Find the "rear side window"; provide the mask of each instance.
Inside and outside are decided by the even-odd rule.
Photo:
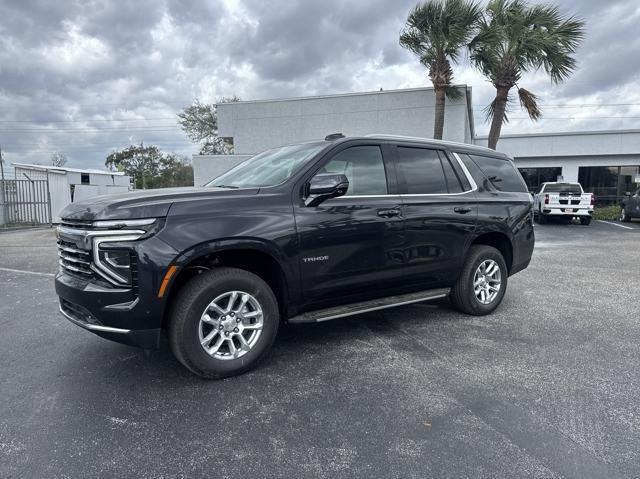
[[[460,182],[455,171],[454,170],[452,165],[449,160],[444,153],[441,152],[439,153],[447,184],[449,193],[462,193],[462,188]]]
[[[483,156],[477,155],[469,155],[471,158],[484,173],[496,190],[507,192],[527,192],[526,186],[520,174],[515,167],[509,160]]]
[[[442,165],[437,151],[435,150],[421,148],[397,147],[397,157],[398,161],[397,166],[399,174],[405,180],[405,194],[444,194],[448,193],[447,183]]]

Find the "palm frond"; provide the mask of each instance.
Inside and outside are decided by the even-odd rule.
[[[447,85],[445,88],[445,94],[449,99],[453,101],[461,99],[464,96],[463,91],[461,88],[456,87],[452,85]]]
[[[473,64],[495,84],[514,86],[521,73],[542,69],[547,72],[553,82],[558,83],[567,79],[577,66],[574,54],[584,38],[584,21],[574,17],[565,17],[557,7],[544,4],[529,6],[522,0],[490,0],[484,15],[479,24],[478,33],[469,43],[470,57]]]
[[[409,13],[406,24],[400,35],[400,45],[416,54],[425,66],[441,63],[445,58],[454,63],[458,61],[462,50],[473,36],[475,32],[475,26],[481,17],[482,11],[478,4],[471,0],[428,0],[424,3],[416,5]]]
[[[535,121],[539,119],[543,115],[538,105],[538,96],[523,88],[518,88],[518,95],[521,107],[525,110],[531,119]]]
[[[483,112],[485,116],[485,122],[490,122],[494,116],[496,108],[497,98],[494,98],[491,103],[484,108]],[[511,97],[508,97],[502,121],[504,123],[509,123],[508,115],[508,111],[512,101]]]

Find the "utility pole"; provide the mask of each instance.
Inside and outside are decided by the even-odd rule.
[[[4,179],[5,181],[4,174],[4,165],[3,167],[4,160],[3,158],[1,144],[0,147],[0,177],[4,185]]]

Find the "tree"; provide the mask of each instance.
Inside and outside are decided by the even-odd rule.
[[[166,187],[193,186],[194,180],[193,168],[188,159],[172,153],[163,156],[160,161],[160,173],[156,186],[161,188]]]
[[[67,162],[68,161],[66,156],[62,153],[58,152],[54,152],[51,156],[51,162],[52,166],[56,167],[60,167],[64,166]]]
[[[189,139],[193,141],[201,144],[200,154],[229,154],[233,152],[233,146],[228,144],[224,139],[218,136],[217,111],[217,105],[213,104],[204,104],[196,99],[193,104],[185,108],[178,115],[178,121]],[[228,98],[222,98],[218,103],[235,102],[240,100],[235,96]]]
[[[121,171],[132,177],[136,188],[141,189],[180,186],[193,186],[193,169],[188,160],[173,153],[166,154],[162,152],[156,146],[132,145],[122,150],[111,152],[104,164],[112,170]]]
[[[400,45],[416,54],[423,65],[428,68],[428,75],[434,87],[436,96],[434,129],[433,138],[442,139],[444,126],[445,105],[446,97],[457,100],[462,94],[452,86],[453,75],[452,64],[457,62],[461,51],[473,36],[475,26],[481,15],[481,9],[474,2],[463,0],[430,0],[422,4],[418,4],[409,14],[405,27],[400,36]]]
[[[104,164],[112,170],[122,171],[133,178],[135,183],[135,187],[144,189],[152,187],[153,180],[158,175],[159,169],[159,165],[162,154],[156,146],[146,146],[140,145],[132,145],[122,150],[113,152],[109,154]]]
[[[502,124],[508,121],[507,112],[510,101],[510,90],[516,85],[520,103],[533,121],[541,118],[541,112],[538,102],[538,96],[518,85],[523,74],[531,71],[544,70],[548,75],[553,83],[557,84],[567,79],[577,65],[573,55],[584,37],[584,22],[574,17],[564,17],[557,7],[549,5],[538,5],[530,6],[521,0],[491,0],[479,24],[479,31],[469,44],[473,64],[489,79],[496,89],[496,96],[487,109],[487,120],[491,119],[491,124],[488,143],[489,148],[495,149],[499,140]]]

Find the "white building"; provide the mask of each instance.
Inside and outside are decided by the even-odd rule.
[[[565,132],[536,134],[504,135],[499,140],[498,149],[513,157],[530,188],[535,189],[543,181],[556,181],[556,177],[561,177],[563,181],[580,182],[585,190],[594,193],[600,202],[614,202],[626,192],[631,192],[640,181],[640,130],[603,130],[599,131]],[[487,137],[477,137],[475,143],[482,146],[487,146]]]
[[[283,99],[223,103],[218,105],[218,134],[233,144],[235,155],[228,156],[214,155],[194,155],[194,184],[199,186],[214,178],[239,162],[268,148],[301,141],[321,139],[331,133],[341,132],[347,136],[357,136],[375,133],[380,133],[427,137],[433,136],[435,97],[432,87],[409,89],[354,93]],[[447,100],[445,115],[444,138],[448,140],[468,143],[472,141],[474,134],[471,104],[471,89],[463,85],[458,87],[462,96],[455,101]]]
[[[100,195],[121,193],[129,191],[131,182],[130,177],[121,172],[116,172],[88,169],[82,169],[18,163],[13,163],[16,180],[26,179],[31,180],[48,180],[48,186],[51,205],[51,216],[52,222],[56,223],[60,221],[60,213],[68,204],[95,196]],[[32,201],[42,202],[44,198],[32,198]],[[41,195],[37,191],[34,195]]]
[[[327,134],[341,132],[348,136],[358,136],[375,133],[425,137],[432,137],[435,105],[435,94],[432,88],[409,89],[271,100],[233,102],[218,105],[218,134],[234,145],[234,155],[194,155],[194,179],[196,186],[200,186],[247,158],[267,148],[295,142],[324,138]],[[627,191],[631,191],[640,180],[640,130],[618,130],[563,133],[503,135],[497,148],[513,157],[532,191],[543,181],[554,181],[559,177],[566,181],[579,181],[587,191],[594,192],[601,202],[615,201]],[[446,100],[444,139],[487,146],[487,137],[475,137],[471,101],[471,88],[461,84],[462,97],[455,101]]]

